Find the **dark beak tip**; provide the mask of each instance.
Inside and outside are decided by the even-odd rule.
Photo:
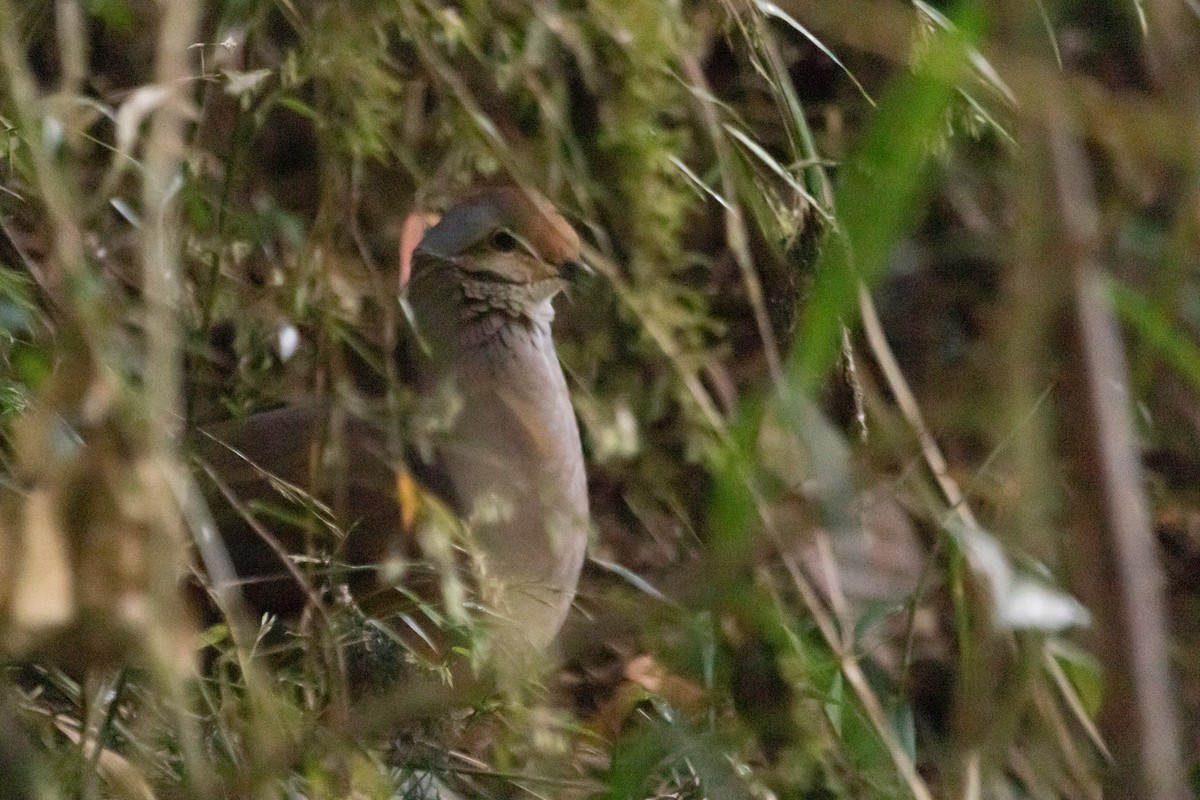
[[[563,278],[570,282],[574,283],[591,276],[595,274],[594,269],[585,262],[579,259],[569,259],[562,264],[560,272]]]

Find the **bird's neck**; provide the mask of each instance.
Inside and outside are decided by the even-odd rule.
[[[558,288],[533,285],[517,285],[470,278],[448,264],[436,264],[417,269],[409,286],[408,297],[413,314],[417,336],[433,371],[443,371],[464,360],[477,360],[491,348],[512,349],[515,337],[525,344],[554,353],[549,326],[555,314],[550,300]]]
[[[456,397],[454,404],[461,409],[457,426],[464,430],[482,419],[497,423],[481,425],[470,433],[478,445],[535,459],[556,458],[563,454],[539,451],[568,443],[571,457],[578,451],[578,433],[567,387],[554,347],[550,325],[554,314],[549,295],[529,303],[529,298],[494,296],[485,293],[510,289],[512,285],[473,286],[447,265],[441,265],[415,275],[409,289],[409,299],[422,352],[415,360],[420,393],[431,398]],[[534,422],[554,428],[553,437],[527,431]]]

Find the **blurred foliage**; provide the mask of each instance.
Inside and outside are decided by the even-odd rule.
[[[732,0],[396,0],[231,0],[202,3],[190,58],[186,138],[170,194],[181,216],[178,314],[185,385],[179,408],[151,407],[148,320],[161,297],[146,296],[144,239],[157,220],[143,193],[163,90],[153,82],[162,6],[143,0],[0,3],[0,602],[9,675],[0,702],[0,783],[27,797],[304,797],[553,796],[757,798],[1099,797],[1106,755],[1096,726],[1106,678],[1071,594],[1068,505],[1054,393],[1064,358],[1048,344],[1060,295],[1025,293],[1022,269],[1069,272],[1050,257],[1053,223],[1030,212],[1028,176],[1054,166],[1036,144],[1048,87],[1059,87],[1090,146],[1113,305],[1129,328],[1131,400],[1139,413],[1154,519],[1166,566],[1187,759],[1198,764],[1200,516],[1195,172],[1178,126],[1200,123],[1154,76],[1157,39],[1136,29],[1142,3],[1041,4],[1026,18],[1001,3],[775,3]],[[538,187],[576,224],[602,277],[560,301],[555,331],[587,449],[595,534],[574,620],[563,634],[558,669],[519,692],[398,729],[346,718],[345,641],[365,641],[391,654],[372,620],[337,609],[296,629],[274,618],[195,621],[166,599],[180,581],[179,531],[204,539],[199,470],[189,479],[149,445],[153,419],[179,420],[184,456],[200,426],[313,396],[376,418],[408,409],[407,374],[389,353],[407,333],[396,298],[402,225],[408,213],[443,209],[472,186],[500,181]],[[904,399],[909,390],[932,435],[924,438]],[[946,475],[965,488],[961,503],[945,493]]]

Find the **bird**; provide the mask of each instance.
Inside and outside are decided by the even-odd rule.
[[[294,617],[323,591],[308,583],[297,554],[315,554],[345,566],[346,586],[364,608],[387,608],[379,599],[437,595],[438,570],[390,572],[381,565],[400,563],[412,550],[416,498],[428,497],[461,520],[492,659],[510,672],[519,671],[551,647],[572,606],[587,547],[589,516],[586,473],[580,433],[552,336],[553,300],[589,269],[581,259],[579,235],[541,194],[515,185],[475,190],[452,207],[424,235],[412,256],[411,274],[400,296],[411,317],[411,333],[403,337],[413,361],[415,410],[405,427],[317,402],[295,404],[206,429],[198,444],[199,458],[211,480],[217,526],[248,605],[256,611]],[[292,511],[257,514],[253,510],[282,503]],[[296,508],[307,511],[308,525],[296,523]],[[339,532],[322,540],[321,527]]]

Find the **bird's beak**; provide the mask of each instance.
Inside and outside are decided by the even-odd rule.
[[[576,283],[585,278],[595,274],[594,269],[584,261],[577,259],[570,259],[563,262],[560,268],[560,276],[571,283]]]

